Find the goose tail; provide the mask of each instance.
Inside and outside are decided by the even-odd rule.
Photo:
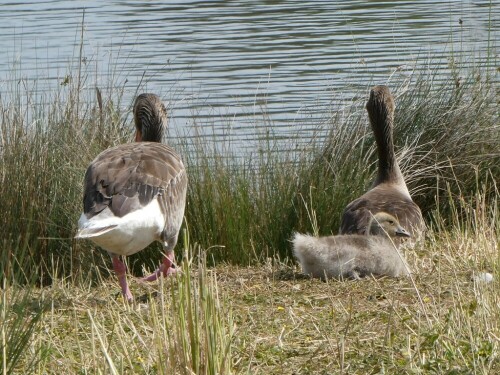
[[[97,237],[102,235],[114,229],[119,225],[116,224],[112,224],[114,225],[110,225],[103,227],[95,227],[83,228],[78,231],[75,236],[76,239],[83,239]]]

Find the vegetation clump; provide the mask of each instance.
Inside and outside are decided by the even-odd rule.
[[[376,171],[376,150],[364,109],[365,93],[345,111],[332,113],[326,126],[305,146],[277,150],[278,144],[270,135],[256,151],[242,158],[227,139],[173,139],[174,146],[183,154],[189,177],[186,219],[190,240],[179,241],[186,250],[182,276],[149,287],[133,282],[131,287],[144,291],[147,303],[129,306],[112,297],[116,287],[113,279],[107,282],[109,258],[90,243],[76,243],[73,239],[81,209],[82,179],[89,162],[104,148],[133,140],[128,103],[123,103],[123,91],[110,87],[86,91],[83,77],[44,95],[16,90],[0,98],[0,180],[3,188],[0,203],[0,295],[0,360],[3,373],[170,373],[324,373],[387,372],[422,373],[500,373],[498,353],[500,313],[498,297],[500,218],[498,207],[500,167],[500,130],[498,120],[498,98],[493,81],[474,72],[457,87],[453,78],[436,83],[431,77],[419,76],[413,85],[391,87],[397,104],[394,134],[395,150],[412,196],[421,208],[429,228],[426,240],[406,255],[414,276],[407,280],[370,280],[333,284],[302,277],[291,259],[291,237],[292,231],[336,234],[345,205],[366,190]],[[136,264],[154,268],[161,258],[160,248],[153,246],[129,260],[136,276],[146,272]],[[494,275],[491,284],[470,276],[486,271]]]

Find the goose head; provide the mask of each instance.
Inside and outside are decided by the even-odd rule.
[[[385,212],[379,212],[373,215],[369,223],[368,230],[368,234],[373,235],[387,235],[390,237],[411,237],[410,233],[404,228],[400,224],[398,220],[393,216]]]
[[[392,131],[395,108],[395,103],[392,95],[388,87],[383,85],[373,86],[370,92],[370,96],[366,106],[372,128],[375,133],[384,133],[384,127],[390,128]]]
[[[144,141],[155,142],[161,142],[167,125],[167,111],[162,101],[157,95],[144,93],[140,95],[136,98],[133,111],[136,130],[135,141],[138,142]]]

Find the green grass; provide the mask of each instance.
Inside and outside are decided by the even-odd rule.
[[[367,92],[341,113],[331,113],[326,129],[317,129],[318,136],[302,148],[279,149],[279,143],[270,135],[251,156],[243,158],[228,147],[232,139],[212,136],[197,144],[181,139],[169,140],[182,154],[190,174],[185,226],[191,240],[182,239],[177,248],[178,260],[184,259],[182,276],[146,286],[132,280],[133,295],[144,297],[144,301],[128,307],[119,299],[116,279],[109,276],[109,257],[90,243],[72,240],[81,210],[82,179],[89,162],[103,149],[133,139],[128,106],[122,102],[123,90],[113,82],[98,90],[84,91],[88,77],[80,70],[57,90],[39,96],[15,86],[8,97],[0,97],[0,179],[3,188],[0,203],[0,278],[2,282],[0,305],[0,356],[3,373],[269,373],[430,373],[494,373],[499,371],[499,304],[498,296],[500,219],[498,208],[500,169],[500,128],[494,79],[481,71],[461,72],[465,78],[456,86],[456,73],[436,84],[433,76],[414,77],[411,85],[391,86],[397,105],[395,132],[396,150],[411,192],[424,213],[430,232],[420,247],[406,254],[414,275],[414,284],[409,280],[367,280],[357,283],[327,283],[302,277],[291,259],[289,239],[293,231],[336,233],[344,206],[368,188],[375,174],[376,152],[364,108]],[[161,255],[157,244],[128,259],[133,275],[158,265]],[[496,279],[491,285],[470,281],[471,272],[490,271]]]

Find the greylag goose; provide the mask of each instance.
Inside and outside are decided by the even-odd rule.
[[[408,273],[404,263],[397,251],[394,244],[388,237],[410,237],[409,232],[405,230],[393,216],[384,212],[377,212],[370,220],[366,235],[357,234],[317,237],[296,233],[293,239],[293,251],[301,266],[303,272],[317,278],[349,278],[356,279],[368,275],[399,277]]]
[[[395,104],[392,96],[387,86],[374,86],[371,91],[366,107],[377,145],[378,157],[378,174],[370,190],[347,205],[345,209],[341,220],[340,233],[345,234],[365,234],[370,217],[377,212],[384,211],[396,217],[404,228],[408,229],[412,236],[417,237],[425,228],[420,208],[412,200],[394,153],[393,136],[393,127]]]
[[[126,266],[119,257],[133,254],[143,249],[155,240],[161,242],[165,251],[161,266],[152,274],[142,280],[149,281],[155,280],[162,274],[166,276],[176,272],[174,260],[174,251],[184,214],[187,186],[187,174],[180,156],[169,146],[161,143],[167,123],[167,112],[159,97],[153,94],[141,94],[136,99],[133,111],[136,130],[135,143],[123,144],[103,151],[92,161],[85,174],[84,181],[83,212],[78,222],[79,229],[75,238],[86,238],[108,251],[112,259],[113,268],[118,278],[124,298],[129,301],[133,299],[126,278]]]

